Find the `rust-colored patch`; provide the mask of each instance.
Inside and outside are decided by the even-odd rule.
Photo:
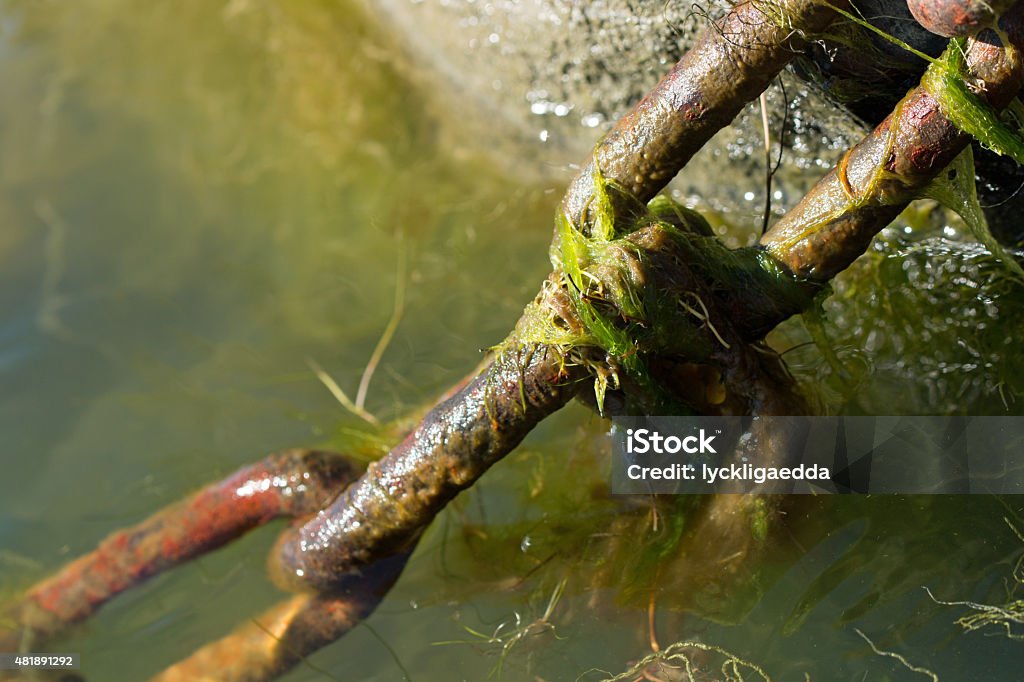
[[[691,121],[697,120],[703,117],[707,111],[707,108],[702,101],[699,100],[692,103],[686,103],[681,107],[680,111],[686,120]]]
[[[323,504],[355,474],[347,465],[343,466],[326,453],[296,450],[273,455],[201,491],[188,500],[165,509],[135,526],[111,534],[92,552],[65,566],[60,572],[29,590],[22,611],[33,608],[45,612],[46,616],[33,619],[31,626],[44,636],[53,635],[64,626],[88,616],[112,597],[160,572],[211,550],[276,517],[307,513]],[[300,479],[306,487],[306,493],[285,495],[284,488]]]

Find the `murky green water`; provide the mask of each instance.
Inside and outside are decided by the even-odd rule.
[[[458,138],[458,122],[435,119],[430,100],[396,58],[390,40],[340,0],[150,2],[143,10],[125,0],[6,0],[0,3],[0,544],[0,578],[8,594],[95,545],[107,533],[278,447],[345,441],[362,423],[342,409],[309,368],[315,361],[351,394],[391,313],[395,286],[405,285],[404,317],[371,385],[366,407],[383,418],[398,417],[428,401],[475,366],[481,349],[500,341],[545,273],[552,211],[562,188],[516,181],[496,169],[483,142]],[[395,590],[371,620],[288,676],[293,680],[481,680],[498,671],[509,680],[571,680],[594,667],[617,673],[648,652],[648,587],[656,576],[659,641],[698,640],[719,645],[761,665],[779,679],[915,679],[894,660],[874,655],[853,628],[948,679],[1017,679],[1022,645],[982,633],[963,636],[954,621],[964,610],[936,605],[920,587],[927,584],[939,598],[1003,603],[1019,544],[1002,518],[1024,515],[1021,501],[978,498],[802,500],[786,507],[767,546],[741,572],[723,572],[698,545],[682,548],[652,574],[644,553],[668,531],[651,531],[649,511],[606,498],[603,424],[575,405],[550,421],[435,524]],[[894,235],[841,286],[829,329],[850,375],[842,379],[809,347],[787,354],[802,377],[824,377],[826,398],[850,412],[999,412],[1020,410],[1019,293],[974,259],[969,243]],[[276,532],[268,528],[115,600],[58,645],[81,654],[89,680],[134,680],[154,673],[281,598],[264,577],[264,556]],[[549,619],[558,629],[512,641],[515,625],[539,618],[561,580],[566,590]],[[780,344],[807,338],[799,325],[790,325]]]

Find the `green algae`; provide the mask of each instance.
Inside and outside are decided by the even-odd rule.
[[[737,341],[731,320],[719,310],[723,299],[748,297],[753,305],[767,300],[780,307],[807,305],[812,299],[802,281],[792,276],[769,253],[757,248],[729,249],[716,238],[704,217],[662,194],[644,207],[622,187],[606,179],[595,166],[592,194],[583,212],[585,225],[577,225],[562,211],[558,211],[550,255],[555,274],[545,282],[545,290],[526,310],[515,331],[505,343],[539,343],[557,346],[564,357],[590,365],[595,376],[595,399],[601,412],[608,388],[618,389],[627,377],[654,398],[653,409],[672,409],[681,414],[689,410],[666,395],[647,366],[655,356],[671,356],[695,362],[706,361],[718,349],[730,350]],[[568,302],[565,308],[555,302],[560,296]]]
[[[976,95],[969,87],[965,55],[966,39],[954,39],[941,57],[930,65],[921,79],[921,86],[933,96],[939,104],[942,112],[957,128],[977,139],[983,146],[1000,155],[1008,155],[1020,164],[1024,163],[1024,142],[1019,133],[1006,124],[995,109]],[[1010,48],[1011,54],[1018,58],[1015,49]]]
[[[959,215],[974,237],[979,242],[1003,265],[1012,276],[1024,283],[1024,268],[991,233],[983,210],[979,203],[976,191],[973,152],[969,145],[923,192],[923,196],[936,200],[942,205]]]

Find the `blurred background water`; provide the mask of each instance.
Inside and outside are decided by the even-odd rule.
[[[157,1],[140,6],[125,0],[0,0],[0,549],[0,596],[10,595],[96,544],[106,534],[279,447],[345,442],[367,427],[343,410],[309,368],[315,362],[351,394],[392,312],[395,287],[405,287],[404,315],[369,390],[367,409],[387,420],[417,409],[473,368],[484,349],[502,340],[546,272],[552,214],[570,169],[524,177],[494,158],[505,142],[458,135],[462,123],[395,45],[398,39],[345,0]],[[370,621],[287,676],[291,680],[480,680],[492,675],[514,680],[572,680],[593,667],[617,673],[648,652],[645,543],[659,541],[646,509],[607,498],[604,423],[574,405],[545,424],[434,525],[398,586]],[[932,603],[920,586],[946,598],[1003,603],[1021,544],[1004,521],[1024,515],[1021,501],[978,498],[800,500],[787,507],[760,558],[735,576],[701,563],[700,547],[686,547],[657,569],[660,641],[701,640],[731,649],[782,679],[914,679],[899,663],[873,654],[854,628],[949,679],[1019,679],[1020,643],[959,631],[958,610]],[[894,230],[838,285],[828,328],[843,366],[839,371],[810,346],[787,354],[800,378],[816,381],[827,402],[846,412],[1013,413],[1020,382],[1020,291],[954,229],[928,218],[919,234]],[[88,680],[135,680],[154,673],[281,598],[264,576],[264,558],[276,532],[268,528],[118,598],[57,645],[82,654]],[[509,643],[516,623],[537,619],[563,579],[566,592],[551,614],[558,630]],[[796,322],[778,334],[780,350],[808,338]]]

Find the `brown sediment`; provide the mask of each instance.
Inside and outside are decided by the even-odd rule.
[[[95,550],[67,565],[54,575],[31,588],[12,614],[20,630],[0,638],[1,642],[51,637],[68,625],[89,616],[111,598],[159,573],[226,544],[253,528],[279,517],[305,516],[319,510],[359,473],[340,455],[319,451],[296,449],[271,455],[255,464],[241,469],[227,478],[198,492],[190,498],[167,508],[134,526],[111,534]]]
[[[273,574],[287,589],[314,590],[327,594],[349,593],[360,582],[362,569],[387,557],[407,552],[433,518],[454,496],[477,481],[492,465],[513,449],[537,423],[573,398],[586,371],[582,366],[569,364],[557,350],[549,346],[511,344],[499,351],[475,378],[428,413],[418,426],[382,460],[371,464],[364,475],[318,515],[304,525],[286,532],[272,561]]]
[[[913,199],[956,158],[972,138],[958,129],[943,113],[937,100],[921,86],[910,91],[888,118],[844,157],[803,199],[762,237],[760,245],[791,273],[810,282],[826,282],[848,266],[866,250],[872,238],[900,214]],[[995,108],[1004,108],[1020,90],[1024,74],[1019,46],[1024,45],[1024,4],[1018,2],[999,23],[1012,45],[1005,49],[996,33],[987,30],[969,42],[965,61],[973,92]]]
[[[621,186],[645,204],[667,185],[701,147],[719,130],[730,124],[745,104],[758,96],[805,45],[804,36],[822,31],[836,17],[832,7],[848,8],[848,2],[838,0],[830,6],[818,0],[753,1],[738,4],[731,12],[708,28],[677,64],[600,142],[591,158],[572,181],[561,206],[573,224],[584,225],[587,204],[593,193],[594,163],[607,179]]]

